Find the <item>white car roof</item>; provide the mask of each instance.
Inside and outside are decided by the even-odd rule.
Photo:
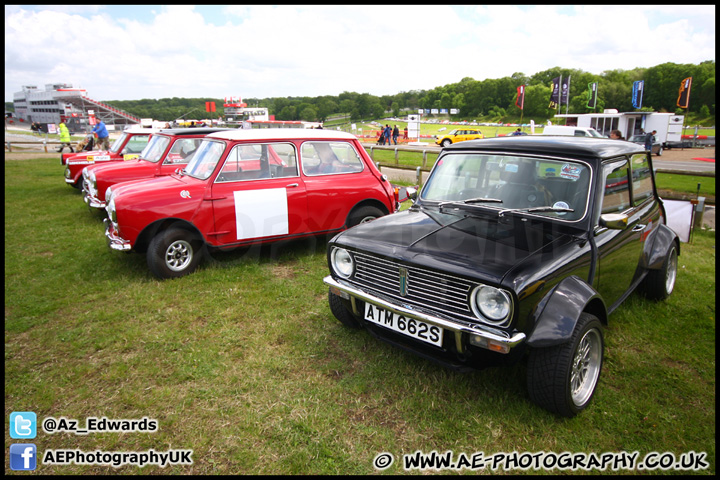
[[[160,131],[160,129],[152,128],[148,128],[137,126],[131,126],[131,127],[124,129],[123,132],[131,133],[135,134],[138,133],[146,133],[150,134],[155,133]]]
[[[341,131],[321,129],[279,128],[260,128],[258,129],[241,129],[217,132],[207,135],[206,138],[214,138],[228,140],[264,140],[287,139],[337,139],[350,140],[358,138],[351,134]]]

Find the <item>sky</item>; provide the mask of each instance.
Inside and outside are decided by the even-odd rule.
[[[507,77],[519,72],[528,76],[557,66],[597,74],[610,70],[650,67],[666,62],[695,64],[715,58],[715,5],[459,5],[275,5],[5,5],[5,102],[29,84],[44,90],[46,84],[67,83],[86,90],[87,97],[100,101],[172,98],[255,98],[336,95],[346,91],[382,96],[417,90],[428,90],[470,77],[476,80]]]

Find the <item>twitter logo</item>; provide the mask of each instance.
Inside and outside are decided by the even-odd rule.
[[[37,419],[35,412],[11,412],[9,425],[11,438],[18,439],[32,439],[36,437]]]

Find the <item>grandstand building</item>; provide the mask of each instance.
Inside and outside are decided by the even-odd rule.
[[[96,119],[101,120],[111,129],[121,130],[130,125],[139,124],[140,119],[126,112],[106,104],[87,97],[85,89],[75,88],[70,84],[59,83],[57,84],[47,84],[44,91],[39,90],[37,86],[23,86],[22,91],[14,93],[13,99],[15,116],[22,121],[30,123],[35,122],[42,124],[58,124],[64,120],[71,132],[86,132],[90,130]]]

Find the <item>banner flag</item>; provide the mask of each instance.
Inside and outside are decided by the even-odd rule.
[[[688,77],[683,80],[679,90],[679,94],[677,102],[677,106],[681,108],[688,108],[689,103],[689,99],[692,81],[692,77]]]
[[[569,91],[570,81],[571,75],[566,78],[561,80],[561,87],[562,91],[560,99],[560,105],[565,104],[567,107],[569,104]]]
[[[524,107],[524,106],[525,84],[517,87],[517,93],[516,106],[518,106],[522,111]]]
[[[588,99],[587,108],[596,108],[597,100],[597,91],[598,83],[594,82],[588,84]]]
[[[556,78],[552,79],[551,90],[550,103],[548,108],[555,109],[559,108],[560,98],[560,88],[561,76]]]
[[[644,80],[639,81],[635,81],[633,84],[632,97],[632,106],[637,109],[642,108],[643,92],[644,88]]]

